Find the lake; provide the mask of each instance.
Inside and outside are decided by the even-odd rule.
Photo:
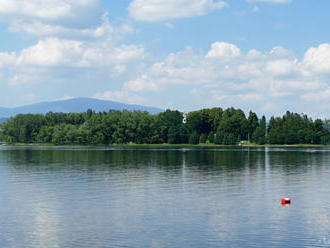
[[[0,247],[51,247],[172,247],[176,248],[190,247],[330,247],[330,148],[230,147],[75,147],[0,147]],[[291,197],[293,204],[285,206],[281,205],[281,197]]]

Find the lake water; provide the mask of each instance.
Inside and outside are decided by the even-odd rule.
[[[199,247],[330,247],[330,148],[250,148],[244,147],[178,148],[90,147],[1,147],[0,155],[0,247],[48,247],[135,247],[139,248],[152,247]],[[292,204],[288,206],[281,206],[281,197],[292,197]]]

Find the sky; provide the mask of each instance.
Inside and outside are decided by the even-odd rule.
[[[330,14],[330,1],[324,0],[140,0],[0,0],[0,107],[14,107],[44,101],[50,101],[80,97],[87,97],[187,111],[213,107],[231,107],[240,108],[247,112],[251,109],[260,115],[264,114],[268,117],[283,115],[287,110],[307,114],[314,118],[329,118],[330,96]]]

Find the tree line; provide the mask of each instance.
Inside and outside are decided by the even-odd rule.
[[[330,122],[318,119],[314,121],[306,115],[288,112],[282,117],[271,117],[267,126],[265,115],[259,118],[256,113],[250,111],[248,117],[241,109],[229,108],[224,110],[220,107],[189,112],[185,117],[182,112],[167,110],[154,116],[147,112],[137,111],[119,111],[111,110],[107,112],[95,112],[90,109],[82,113],[56,113],[50,112],[46,114],[19,114],[0,125],[0,138],[2,142],[11,143],[49,143],[59,145],[73,144],[90,145],[126,144],[130,143],[141,144],[193,144],[206,143],[213,144],[234,145],[242,141],[249,141],[260,145],[267,144],[330,144]]]

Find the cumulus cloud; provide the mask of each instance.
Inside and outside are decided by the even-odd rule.
[[[53,37],[40,40],[37,44],[26,48],[19,52],[15,53],[0,53],[0,72],[6,73],[6,80],[11,85],[16,85],[41,82],[45,81],[50,82],[61,76],[60,70],[71,70],[71,77],[74,77],[74,73],[83,73],[85,69],[91,69],[100,70],[106,72],[111,76],[111,74],[118,76],[126,72],[127,67],[135,66],[135,61],[143,61],[145,57],[145,52],[143,47],[132,45],[121,45],[115,46],[111,43],[100,43],[92,41],[82,41],[61,39]]]
[[[155,83],[150,80],[147,75],[142,75],[140,78],[126,82],[123,84],[123,88],[126,90],[135,92],[144,91],[157,91],[159,90],[159,86]]]
[[[327,52],[330,45],[323,44],[318,47],[307,50],[303,60],[299,60],[292,52],[282,47],[275,47],[268,52],[253,50],[243,53],[236,45],[224,42],[214,42],[206,53],[202,53],[189,47],[179,52],[170,54],[164,59],[153,64],[140,76],[123,85],[123,90],[133,92],[146,92],[154,89],[154,100],[160,105],[172,101],[180,101],[181,105],[191,109],[200,107],[201,103],[205,106],[231,106],[254,109],[261,112],[265,111],[273,113],[280,113],[288,109],[300,112],[310,111],[313,115],[312,106],[307,104],[307,100],[322,101],[328,101],[330,106],[330,98],[327,99],[329,91],[328,77],[324,75],[329,72],[328,63],[330,56]],[[174,92],[181,92],[180,96]]]
[[[221,0],[162,0],[135,0],[131,2],[128,9],[130,17],[136,20],[141,21],[152,22],[163,21],[171,19],[185,18],[190,17],[196,16],[200,16],[204,15],[213,10],[222,9],[227,6],[227,3]]]
[[[64,66],[69,67],[90,67],[111,66],[129,63],[130,61],[144,58],[144,48],[133,45],[122,45],[118,47],[106,46],[100,46],[97,44],[73,40],[66,40],[55,38],[47,38],[40,41],[35,45],[22,50],[17,56],[15,53],[9,54],[4,53],[0,54],[0,65],[5,64],[14,66],[57,67]]]
[[[24,49],[18,57],[17,56],[16,64],[20,65],[45,66],[45,67],[69,65],[73,63],[82,53],[82,43],[78,41],[64,40],[60,40],[57,38],[48,38],[45,40],[41,40],[34,46]]]
[[[78,11],[92,7],[99,3],[99,0],[31,0],[27,1],[23,0],[0,0],[0,14],[4,16],[27,17],[33,17],[41,19],[52,20],[61,19],[65,17],[71,17]]]
[[[236,57],[240,55],[240,49],[235,45],[224,42],[216,42],[211,45],[211,50],[207,53],[206,57],[208,58],[225,57]]]
[[[307,70],[309,70],[314,73],[330,74],[330,44],[320,44],[319,46],[315,48],[315,47],[308,49],[308,50],[305,54],[303,61],[303,65],[305,66]]]
[[[119,33],[131,32],[132,28],[128,25],[123,25],[120,27],[116,27],[110,24],[106,13],[102,16],[100,6],[100,0],[31,0],[27,1],[19,0],[0,0],[0,15],[1,21],[8,24],[8,30],[12,32],[24,32],[31,35],[48,37],[51,36],[55,36],[63,38],[77,38],[81,39],[92,38],[99,38],[112,35]]]
[[[134,45],[117,45],[91,40],[85,41],[69,39],[61,39],[53,37],[42,39],[34,45],[15,53],[0,53],[0,79],[14,86],[42,82],[56,82],[56,80],[67,80],[68,75],[73,78],[77,75],[88,75],[93,82],[102,79],[109,80],[109,88],[114,88],[114,83],[109,79],[114,75],[118,77],[123,76],[120,81],[116,80],[118,90],[107,90],[97,93],[90,92],[95,98],[135,103],[161,106],[165,107],[171,105],[188,109],[193,109],[210,106],[235,107],[254,109],[260,113],[266,113],[279,114],[288,109],[299,112],[306,112],[313,115],[313,106],[310,102],[321,103],[325,110],[330,105],[329,88],[330,56],[328,43],[307,50],[302,60],[298,59],[291,51],[279,46],[265,52],[253,49],[243,53],[240,48],[234,44],[223,42],[216,42],[210,45],[210,49],[205,52],[188,47],[176,53],[172,53],[163,59],[152,63],[147,66],[140,67],[146,56],[145,48]]]
[[[27,33],[39,37],[47,37],[54,36],[66,38],[83,39],[97,39],[118,40],[122,39],[125,35],[134,33],[134,30],[131,25],[125,23],[121,25],[117,26],[112,25],[109,20],[107,12],[100,19],[101,23],[93,27],[81,28],[77,28],[66,26],[62,24],[48,23],[44,21],[32,19],[30,20],[15,19],[9,23],[9,31],[14,32]]]
[[[191,47],[187,47],[182,51],[177,53],[173,53],[169,54],[167,58],[162,61],[154,63],[149,70],[148,78],[153,81],[164,85],[169,84],[196,84],[207,83],[214,78],[213,68],[210,66],[208,66],[208,61],[201,59],[201,54],[196,53]]]
[[[62,17],[67,15],[70,13],[71,5],[67,2],[59,0],[55,0],[51,1],[47,0],[46,1],[40,0],[32,0],[28,1],[20,0],[13,1],[9,0],[2,0],[0,3],[0,13],[6,15],[30,16],[36,17],[44,19],[54,19]]]
[[[127,35],[135,32],[131,25],[125,21],[115,25],[110,22],[108,14],[101,11],[101,0],[36,0],[24,1],[0,0],[0,18],[10,32],[15,32],[26,35],[30,35],[29,40],[36,39],[34,44],[13,52],[0,52],[0,83],[4,86],[8,84],[12,91],[20,91],[29,87],[35,91],[45,92],[50,89],[55,89],[54,98],[62,95],[58,87],[59,83],[69,88],[67,94],[78,96],[82,94],[86,96],[86,87],[89,94],[94,94],[96,88],[88,86],[99,83],[104,89],[105,85],[109,87],[126,81],[128,86],[134,83],[129,76],[141,68],[147,56],[143,47],[137,44],[126,44],[124,40]]]
[[[298,61],[295,59],[296,60],[280,59],[282,60],[277,60],[269,61],[266,65],[266,70],[270,73],[276,76],[293,74],[296,70],[298,68],[297,65]]]

